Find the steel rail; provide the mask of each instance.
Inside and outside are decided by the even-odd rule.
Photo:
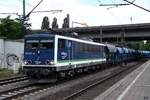
[[[96,87],[97,86],[110,79],[114,77],[127,70],[128,70],[128,67],[125,68],[120,70],[115,73],[109,74],[111,75],[106,76],[102,79],[98,81],[97,82],[90,85],[76,92],[75,92],[72,94],[64,98],[63,100],[73,100],[73,99],[78,97],[80,95],[84,93],[92,88]],[[134,67],[138,65],[140,63],[137,64],[132,66],[132,67]],[[130,67],[131,67],[131,66],[130,66]]]

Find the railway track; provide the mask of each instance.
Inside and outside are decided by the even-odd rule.
[[[43,86],[39,85],[31,84],[27,84],[27,85],[12,89],[6,91],[0,92],[0,100],[25,100],[23,99],[29,96],[32,96],[32,93],[36,93],[37,91],[41,91],[50,87],[52,86],[50,85]],[[34,96],[33,97],[34,99]]]
[[[33,100],[48,100],[73,100],[83,94],[87,91],[106,81],[118,75],[123,72],[123,71],[128,70],[129,67],[126,67],[119,70],[114,71],[111,75],[110,72],[107,74],[102,78],[99,79],[101,80],[94,82],[94,81],[87,85],[77,90],[70,92],[68,92],[65,90],[63,89],[70,89],[68,88],[74,86],[70,84],[76,84],[77,80],[76,82],[65,82],[61,84],[58,84],[60,83],[53,85],[55,84],[47,85],[48,86],[44,85],[45,86],[40,85],[36,85],[31,83],[26,80],[16,83],[12,83],[5,86],[0,86],[0,94],[0,100],[24,100],[24,99],[28,100],[32,99]],[[62,98],[58,97],[60,95],[59,93],[61,93]],[[52,98],[54,97],[54,99],[51,99],[51,97],[49,99],[49,96],[52,96]],[[7,87],[8,87],[11,86],[11,88],[7,89],[6,88]],[[65,91],[67,93],[67,94],[64,95]],[[23,84],[19,86],[17,84]],[[1,89],[5,88],[2,91]],[[135,66],[134,64],[133,68]],[[79,87],[77,86],[76,86],[74,87]],[[16,86],[18,87],[13,87]],[[64,91],[64,92],[60,92],[63,91]],[[55,95],[52,94],[54,93]],[[75,81],[74,79],[73,81]],[[55,92],[56,90],[56,94]],[[58,95],[57,94],[58,91]],[[12,85],[13,84],[15,85]],[[46,99],[45,98],[46,96]]]
[[[122,73],[127,70],[128,70],[128,66],[127,68],[122,69],[105,77],[102,79],[92,84],[88,85],[88,86],[81,89],[80,90],[73,93],[65,97],[63,100],[76,100],[85,99],[86,100],[86,99],[90,100],[88,96],[86,95],[85,97],[85,93],[89,91],[94,88],[95,88],[99,85],[108,80],[116,76],[120,75],[120,73]],[[131,67],[133,67],[141,65],[141,63],[139,64],[139,63],[134,66]],[[81,96],[84,95],[83,97]]]
[[[80,80],[84,80],[88,79],[83,77],[83,79],[81,79],[80,78],[70,81],[65,82],[60,84],[50,85],[44,88],[43,86],[41,87],[32,87],[34,88],[30,90],[26,92],[26,91],[22,93],[19,94],[19,93],[15,95],[13,95],[10,97],[9,98],[13,99],[15,98],[17,100],[63,100],[64,97],[64,100],[71,100],[77,96],[78,96],[83,93],[85,93],[82,91],[87,91],[89,88],[94,87],[92,83],[95,83],[95,87],[97,83],[98,84],[101,84],[96,80],[99,79],[99,78],[94,79],[93,81],[89,82],[87,80],[86,84],[88,84],[88,86],[84,84],[84,85],[82,83],[82,81]],[[123,71],[128,68],[127,66],[127,68],[123,68],[123,69],[119,71],[117,69],[119,68],[111,69],[108,71],[105,72],[105,71],[100,75],[103,75],[100,79],[101,82],[106,81],[108,80],[109,76],[113,77],[112,74],[109,73],[114,72],[114,76],[116,73],[117,72],[121,73]],[[13,92],[12,92],[8,94],[8,93],[7,91],[8,96],[9,94],[13,94]],[[97,76],[98,73],[94,75],[94,77]],[[93,77],[93,75],[90,75],[90,77]],[[83,89],[79,88],[80,86],[81,86],[82,88]],[[5,100],[9,99],[7,98],[8,99],[3,99]],[[107,74],[105,73],[107,72]],[[79,85],[80,83],[81,85]],[[84,86],[83,88],[82,86]],[[90,86],[89,84],[90,83]],[[79,89],[76,89],[77,88]]]
[[[45,86],[41,85],[37,85],[28,81],[29,80],[23,80],[25,81],[21,81],[7,84],[0,86],[0,100],[13,100],[17,99],[16,100],[20,99],[22,100],[21,96],[22,97],[25,96],[25,97],[31,93],[31,94],[37,91],[43,90],[44,89],[50,87],[50,85],[43,85]]]
[[[33,84],[31,83],[29,83],[28,79],[25,75],[21,75],[19,76],[15,76],[7,78],[0,79],[0,100],[7,100],[16,95],[20,93],[23,93],[23,91],[27,91],[28,89],[28,91],[32,89],[29,87]]]
[[[14,98],[25,94],[26,93],[28,93],[34,91],[38,89],[38,87],[34,86],[29,86],[31,85],[27,86],[26,86],[14,89],[7,91],[6,91],[2,93],[1,92],[0,99],[1,100],[10,100]]]
[[[29,79],[24,75],[20,76],[15,76],[10,78],[0,79],[0,85],[4,85],[16,82],[23,81]]]
[[[59,84],[52,85],[52,86],[39,91],[34,92],[29,94],[25,94],[28,96],[23,96],[17,99],[18,100],[71,100],[75,97],[83,93],[83,91],[85,91],[92,87],[92,86],[94,82],[96,87],[96,83],[99,84],[98,81],[99,80],[101,80],[102,84],[105,81],[107,81],[109,76],[113,77],[111,73],[114,73],[115,76],[115,73],[119,71],[121,74],[121,71],[123,71],[128,68],[131,67],[131,66],[136,64],[135,62],[133,65],[132,63],[129,67],[125,68],[117,67],[111,68],[107,70],[105,70],[101,72],[96,73],[92,75],[88,75],[75,79]],[[87,99],[90,100],[92,99]],[[120,72],[119,70],[120,68]]]
[[[28,83],[30,82],[28,80],[24,80],[24,81],[15,82],[7,84],[0,86],[0,100],[8,100],[8,96],[9,98],[10,96],[15,94],[16,92],[17,94],[17,91],[21,90],[28,87],[32,86],[32,83]]]
[[[69,83],[73,83],[76,84],[76,82],[72,82],[72,81],[76,81],[76,79],[73,79],[69,81],[65,80],[62,82],[63,81],[54,84],[50,84],[44,87],[43,86],[34,90],[30,92],[30,91],[27,93],[23,93],[19,96],[14,96],[13,99],[15,98],[15,100],[17,100],[48,100],[44,98],[44,99],[42,98],[44,97],[48,97],[49,95],[53,95],[53,93],[61,91],[63,88],[66,88],[73,85]],[[49,100],[58,100],[56,99],[50,99],[52,98],[48,99]],[[114,70],[116,69],[112,69],[110,70]],[[80,81],[80,78],[76,78],[79,79]],[[84,79],[84,74],[83,77]]]

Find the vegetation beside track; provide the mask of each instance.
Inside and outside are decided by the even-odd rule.
[[[13,72],[13,70],[2,68],[4,69],[0,69],[0,78],[13,76],[16,75],[17,75],[17,74]]]

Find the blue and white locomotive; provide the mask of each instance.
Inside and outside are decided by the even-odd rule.
[[[26,74],[29,78],[30,79],[35,82],[47,82],[56,81],[58,77],[61,77],[72,76],[77,73],[81,73],[84,71],[86,71],[94,69],[100,67],[99,65],[106,63],[105,45],[103,44],[90,41],[82,40],[75,38],[57,35],[50,33],[48,34],[39,34],[27,35],[25,38],[24,60],[23,68]]]
[[[121,64],[126,63],[130,61],[136,60],[140,58],[149,58],[150,56],[150,52],[148,51],[142,51],[130,49],[123,47],[117,47],[114,45],[97,43],[95,42],[83,40],[75,38],[58,35],[52,33],[49,33],[45,34],[39,34],[27,35],[25,38],[24,58],[24,62],[23,67],[25,73],[29,78],[32,82],[40,83],[47,82],[53,82],[57,81],[58,78],[69,77],[79,74],[83,72],[86,72],[97,69],[102,69],[107,65]]]

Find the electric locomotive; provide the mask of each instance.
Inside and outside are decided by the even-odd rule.
[[[76,74],[76,73],[80,73],[94,69],[99,67],[101,66],[98,66],[106,63],[106,56],[105,49],[106,45],[103,44],[90,41],[83,40],[75,38],[58,35],[50,33],[46,33],[48,34],[39,34],[27,35],[25,38],[24,57],[24,62],[23,67],[24,71],[29,78],[32,82],[40,83],[45,82],[53,82],[57,81],[57,79],[61,77],[72,76]]]

